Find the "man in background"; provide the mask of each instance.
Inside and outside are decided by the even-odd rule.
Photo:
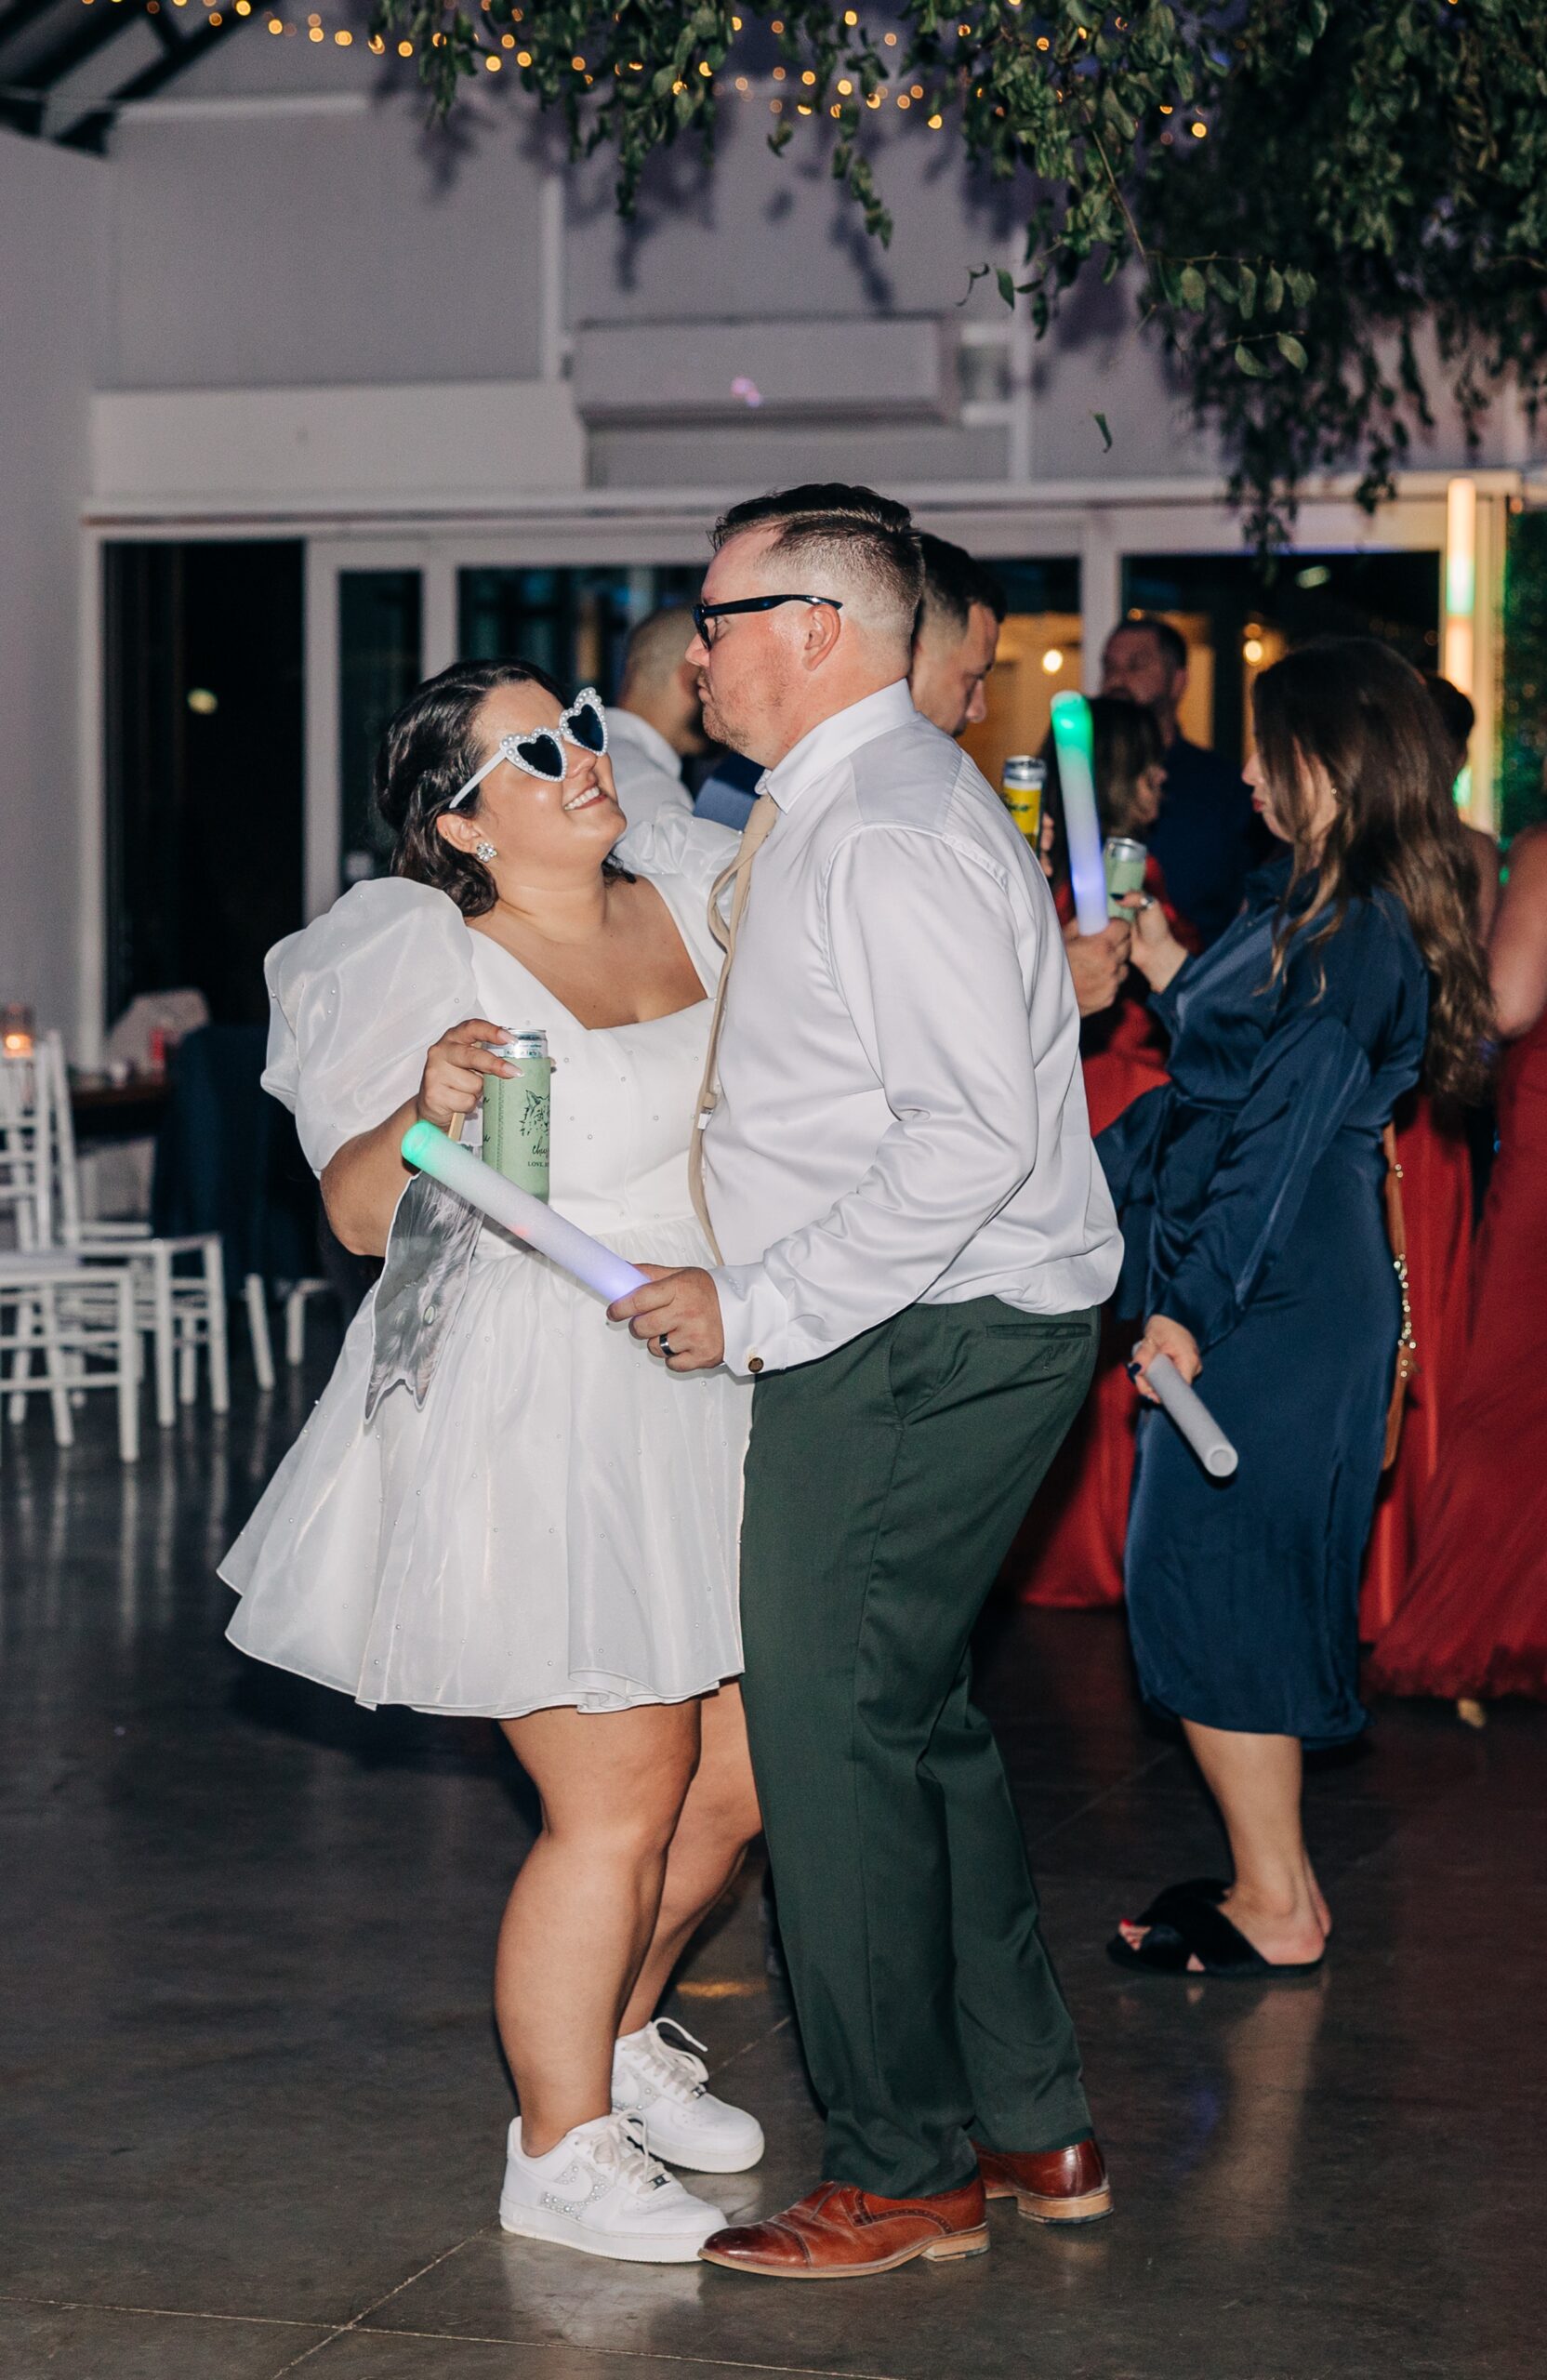
[[[1009,608],[1003,588],[988,570],[963,549],[932,534],[920,533],[918,542],[924,560],[924,588],[914,641],[909,682],[915,707],[934,724],[956,738],[987,716],[985,683],[995,662],[999,630]]]
[[[681,605],[657,609],[635,627],[627,642],[623,680],[617,700],[608,707],[609,749],[620,804],[631,828],[672,810],[691,814],[694,803],[681,776],[681,760],[707,749],[695,672],[687,668],[684,656],[694,634],[691,610]]]
[[[917,539],[923,557],[924,579],[908,681],[915,707],[933,724],[957,738],[987,716],[986,681],[995,663],[999,629],[1009,609],[1004,590],[991,572],[962,548],[927,532]],[[1113,921],[1098,936],[1083,937],[1073,920],[1063,932],[1080,1017],[1098,1013],[1112,1007],[1127,971],[1131,930]]]
[[[1217,753],[1189,742],[1180,733],[1177,714],[1187,682],[1188,653],[1184,639],[1169,621],[1148,615],[1124,621],[1108,638],[1103,656],[1103,694],[1126,695],[1148,707],[1157,719],[1166,748],[1166,779],[1159,817],[1148,835],[1148,846],[1162,866],[1169,898],[1208,944],[1218,938],[1240,909],[1246,876],[1258,860],[1250,794],[1237,770]]]

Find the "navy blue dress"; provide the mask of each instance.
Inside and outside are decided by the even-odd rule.
[[[1384,892],[1353,903],[1329,940],[1312,947],[1315,924],[1295,936],[1285,969],[1271,979],[1272,935],[1289,858],[1250,878],[1245,910],[1210,951],[1187,960],[1152,1007],[1171,1036],[1171,1081],[1139,1099],[1096,1141],[1128,1241],[1125,1310],[1170,1316],[1192,1330],[1206,1358],[1198,1391],[1241,1455],[1230,1481],[1209,1478],[1166,1417],[1147,1409],[1141,1426],[1125,1564],[1133,1647],[1144,1695],[1170,1713],[1224,1730],[1292,1735],[1315,1745],[1349,1739],[1364,1725],[1356,1681],[1358,1575],[1377,1489],[1401,1307],[1382,1210],[1382,1128],[1420,1071],[1427,1016],[1427,974],[1404,912]]]

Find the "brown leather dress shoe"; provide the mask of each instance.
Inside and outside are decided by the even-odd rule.
[[[978,2147],[980,2172],[987,2199],[1014,2198],[1023,2217],[1047,2224],[1078,2224],[1095,2221],[1112,2213],[1112,2196],[1102,2152],[1093,2138],[1066,2149],[1047,2152],[998,2152]]]
[[[976,2178],[956,2190],[924,2197],[898,2200],[878,2196],[849,2185],[826,2183],[795,2205],[765,2221],[714,2232],[700,2251],[702,2260],[737,2271],[800,2281],[834,2280],[886,2272],[917,2258],[940,2260],[983,2254],[989,2244],[983,2182]]]

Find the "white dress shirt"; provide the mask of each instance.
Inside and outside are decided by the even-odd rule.
[[[609,746],[618,800],[630,828],[674,811],[692,814],[692,799],[681,777],[680,758],[663,734],[638,715],[612,705],[607,709]]]
[[[756,857],[728,990],[719,1062],[720,1097],[704,1138],[705,1189],[724,1263],[715,1271],[730,1368],[744,1374],[790,1367],[823,1355],[914,1302],[950,1303],[993,1296],[1024,1312],[1054,1316],[1100,1304],[1116,1286],[1122,1251],[1114,1210],[1091,1138],[1080,1064],[1078,1016],[1053,901],[1025,841],[969,757],[916,711],[902,681],[819,724],[760,782],[781,813]]]

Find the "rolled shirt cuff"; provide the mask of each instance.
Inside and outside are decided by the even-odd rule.
[[[791,1359],[787,1351],[788,1315],[786,1303],[760,1263],[715,1267],[710,1270],[720,1302],[724,1342],[724,1364],[737,1377],[754,1379],[764,1371],[780,1368]]]

